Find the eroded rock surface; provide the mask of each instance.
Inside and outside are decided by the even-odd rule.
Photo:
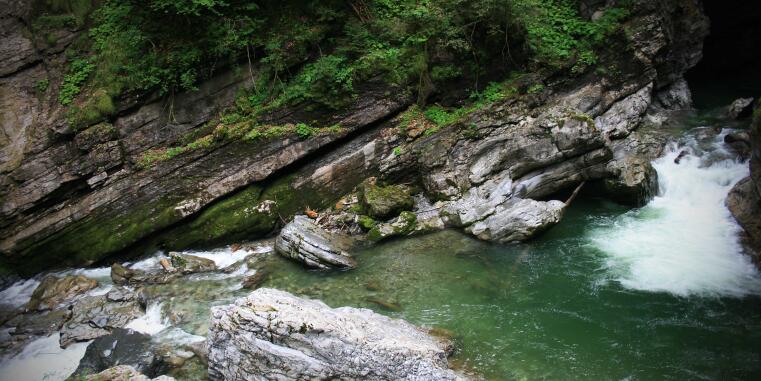
[[[90,374],[84,377],[84,381],[174,381],[175,379],[171,377],[163,375],[152,379],[137,371],[134,367],[127,365],[118,365],[96,374]]]
[[[72,343],[90,340],[110,334],[115,329],[125,327],[129,322],[143,315],[143,310],[135,293],[117,286],[105,295],[87,297],[79,300],[71,307],[71,318],[61,327],[60,344],[64,348]]]
[[[734,119],[738,119],[749,116],[753,109],[753,97],[747,98],[740,98],[733,101],[727,108],[727,114],[730,118]]]
[[[730,210],[747,235],[745,242],[757,265],[761,268],[761,220],[758,216],[761,216],[761,113],[756,112],[749,132],[750,154],[750,176],[738,182],[730,192],[727,198],[727,205]]]
[[[283,291],[262,288],[228,306],[213,307],[208,337],[209,353],[209,375],[212,380],[249,380],[253,379],[276,380],[336,379],[349,380],[454,380],[462,378],[447,367],[447,344],[428,335],[418,328],[404,321],[389,318],[368,310],[346,307],[333,309],[318,301],[299,298]]]
[[[357,264],[346,250],[351,246],[350,238],[340,233],[329,232],[304,215],[298,215],[282,229],[275,242],[275,251],[283,256],[303,263],[307,266],[320,269],[343,268],[352,268]]]

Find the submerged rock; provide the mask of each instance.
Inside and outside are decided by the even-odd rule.
[[[751,97],[749,98],[740,98],[733,101],[727,109],[727,114],[730,118],[735,119],[740,119],[751,115],[753,107],[753,98]]]
[[[174,381],[175,379],[171,377],[163,375],[152,379],[137,371],[134,367],[127,365],[118,365],[96,374],[88,375],[84,377],[84,381]]]
[[[256,289],[269,278],[269,271],[261,269],[255,272],[255,274],[245,277],[242,282],[242,287],[250,290],[254,290]]]
[[[28,310],[40,310],[53,309],[63,302],[82,294],[98,286],[98,281],[86,277],[82,275],[75,275],[59,278],[51,275],[44,278],[40,284],[34,291],[30,300],[27,306]]]
[[[101,372],[117,365],[127,365],[134,368],[138,372],[151,376],[155,375],[160,363],[160,358],[154,354],[150,336],[129,329],[115,329],[108,335],[95,339],[88,347],[78,367],[74,373],[75,376]]]
[[[448,344],[430,336],[418,328],[402,320],[392,319],[365,309],[346,307],[333,309],[319,301],[299,298],[282,291],[264,288],[258,290],[228,306],[212,307],[208,338],[209,352],[209,377],[213,380],[249,380],[253,379],[276,380],[301,379],[388,380],[453,380],[463,378],[447,367]]]
[[[350,245],[350,238],[340,233],[333,233],[326,231],[306,216],[296,216],[293,221],[286,225],[277,237],[275,244],[275,251],[281,255],[301,262],[310,267],[322,269],[339,268],[353,268],[357,264],[346,250]]]

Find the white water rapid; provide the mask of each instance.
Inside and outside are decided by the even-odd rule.
[[[761,278],[747,256],[743,254],[739,238],[740,228],[725,205],[727,194],[735,183],[748,175],[748,163],[734,160],[724,147],[723,139],[727,130],[711,139],[701,141],[694,135],[688,135],[681,143],[670,146],[664,156],[653,162],[658,173],[660,192],[646,207],[633,210],[612,220],[609,224],[595,229],[590,233],[592,244],[605,253],[608,276],[629,289],[657,292],[666,292],[681,296],[743,296],[749,294],[761,294]],[[675,160],[683,150],[690,153],[677,164]]]

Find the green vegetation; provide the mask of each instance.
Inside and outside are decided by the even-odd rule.
[[[72,103],[76,95],[79,94],[82,85],[95,68],[95,65],[91,63],[88,59],[76,59],[70,63],[68,71],[64,78],[59,94],[59,100],[62,105],[68,105]]]
[[[258,125],[246,119],[239,122],[228,124],[219,124],[208,134],[190,139],[184,139],[190,141],[182,146],[155,148],[144,153],[138,162],[139,168],[148,169],[157,163],[171,159],[181,154],[197,150],[212,148],[217,145],[233,141],[240,141],[254,143],[290,135],[294,135],[301,139],[305,139],[317,135],[339,134],[343,132],[342,126],[335,124],[328,127],[315,128],[303,123],[278,125]],[[229,122],[239,120],[230,115],[221,119]]]
[[[584,20],[578,16],[575,2],[568,0],[401,0],[306,1],[182,0],[103,0],[94,10],[89,0],[48,0],[45,6],[54,11],[40,15],[33,23],[39,30],[80,25],[88,27],[86,39],[72,48],[70,67],[58,97],[62,104],[71,105],[84,86],[93,93],[101,90],[111,99],[92,106],[80,105],[69,120],[76,124],[86,124],[108,115],[114,100],[127,94],[142,95],[155,91],[170,96],[180,91],[191,90],[222,67],[241,62],[248,66],[240,73],[251,78],[251,90],[240,96],[230,113],[256,124],[263,114],[288,105],[303,104],[310,110],[337,110],[355,97],[361,83],[376,82],[417,96],[418,104],[423,108],[430,97],[449,83],[471,88],[479,97],[472,102],[491,102],[505,97],[510,89],[492,85],[485,87],[478,80],[487,74],[492,78],[504,77],[511,71],[570,68],[572,73],[581,73],[598,61],[595,51],[629,14],[625,6],[610,7],[595,21]],[[424,109],[425,117],[440,127],[458,119],[468,111],[440,109]],[[306,139],[314,133],[302,126],[297,135]],[[528,92],[540,92],[542,87],[534,87]]]
[[[48,78],[37,81],[34,86],[35,91],[40,94],[46,92],[48,88],[50,83],[48,79],[46,79]]]

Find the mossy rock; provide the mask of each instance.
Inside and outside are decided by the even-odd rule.
[[[381,186],[368,181],[363,184],[360,197],[361,202],[365,210],[370,217],[379,220],[386,220],[394,216],[399,215],[402,211],[411,210],[414,203],[409,188],[402,185],[393,185]]]
[[[372,229],[377,223],[374,219],[366,215],[360,215],[358,218],[358,223],[360,227],[367,231]]]
[[[389,223],[384,223],[376,224],[368,233],[368,239],[375,242],[383,240],[391,237],[408,235],[415,231],[417,224],[417,217],[414,212],[407,211],[403,211],[395,220]]]

